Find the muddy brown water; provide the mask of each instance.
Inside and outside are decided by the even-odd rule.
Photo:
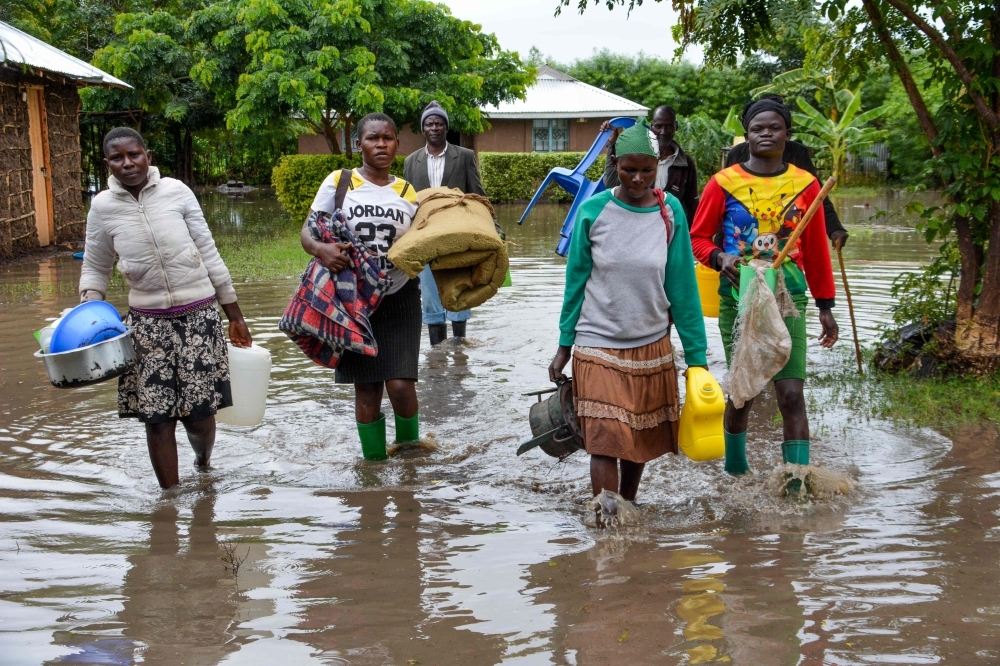
[[[820,388],[809,389],[814,461],[857,479],[852,495],[801,506],[765,495],[762,482],[780,459],[780,427],[772,397],[758,401],[751,430],[750,459],[756,478],[735,482],[724,475],[721,462],[695,463],[683,457],[664,457],[649,465],[640,494],[641,524],[610,533],[586,527],[583,504],[589,498],[588,461],[581,453],[559,463],[536,450],[517,459],[513,450],[529,436],[525,392],[541,387],[556,343],[563,265],[552,252],[565,208],[546,206],[517,228],[518,207],[503,207],[502,219],[514,242],[513,285],[473,313],[470,344],[421,349],[419,393],[423,432],[433,434],[441,449],[369,464],[358,453],[349,389],[333,384],[331,374],[307,361],[275,327],[295,280],[237,285],[255,339],[273,352],[274,368],[265,423],[255,429],[221,426],[211,474],[197,475],[184,445],[181,487],[161,494],[149,469],[140,425],[116,418],[113,383],[71,391],[52,389],[37,358],[31,332],[73,301],[80,263],[61,256],[0,267],[0,660],[1,664],[605,664],[609,663],[860,664],[997,663],[1000,659],[1000,444],[988,427],[945,436],[931,430],[859,419]],[[894,210],[907,199],[885,195],[872,201],[842,197],[838,201],[854,237],[845,252],[866,340],[886,321],[890,280],[932,254],[903,215],[870,220],[879,206]],[[202,197],[217,234],[263,235],[280,213],[265,195],[236,199]],[[819,373],[845,361],[848,323],[844,304],[836,310],[846,339],[833,353],[810,347],[811,368]],[[714,319],[708,321],[711,369],[721,378],[724,363]],[[232,546],[243,562],[235,579],[220,558]],[[126,295],[118,291],[111,300],[123,309]]]

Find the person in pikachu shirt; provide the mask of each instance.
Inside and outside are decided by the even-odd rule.
[[[767,98],[754,103],[744,116],[746,137],[750,152],[749,160],[718,171],[704,188],[691,230],[692,248],[697,261],[720,272],[720,331],[729,365],[738,304],[732,292],[739,283],[739,265],[750,259],[772,260],[783,249],[784,244],[821,189],[817,179],[808,172],[782,160],[785,143],[790,139],[792,120],[787,106]],[[821,206],[782,265],[786,284],[800,315],[784,319],[792,341],[792,353],[786,366],[773,378],[778,405],[783,417],[784,440],[782,447],[784,463],[809,464],[809,427],[803,392],[806,373],[806,287],[813,295],[822,327],[820,345],[829,349],[838,339],[838,328],[831,311],[835,303],[835,284],[826,240],[824,214]],[[725,415],[726,472],[735,475],[747,473],[746,441],[751,401],[738,409],[729,401]]]

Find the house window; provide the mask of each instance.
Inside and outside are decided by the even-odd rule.
[[[533,150],[537,152],[562,152],[569,150],[569,121],[565,119],[534,119],[533,124]]]

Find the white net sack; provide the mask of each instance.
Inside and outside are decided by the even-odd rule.
[[[765,276],[766,271],[770,266],[768,261],[754,260],[749,263],[755,270],[755,276],[740,296],[738,313],[733,332],[733,347],[730,366],[722,385],[736,408],[741,408],[760,393],[775,374],[785,366],[791,354],[792,341],[784,322],[784,316],[799,316],[785,285],[783,271],[778,271],[775,294],[769,288]]]

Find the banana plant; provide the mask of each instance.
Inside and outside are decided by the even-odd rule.
[[[860,85],[856,90],[840,89],[833,94],[835,102],[830,117],[825,116],[821,111],[800,97],[795,100],[801,112],[793,112],[793,122],[796,140],[815,150],[828,151],[831,156],[833,174],[841,183],[846,172],[846,162],[848,153],[859,156],[873,145],[887,136],[887,132],[870,126],[871,122],[889,111],[887,104],[859,114],[862,98]]]

